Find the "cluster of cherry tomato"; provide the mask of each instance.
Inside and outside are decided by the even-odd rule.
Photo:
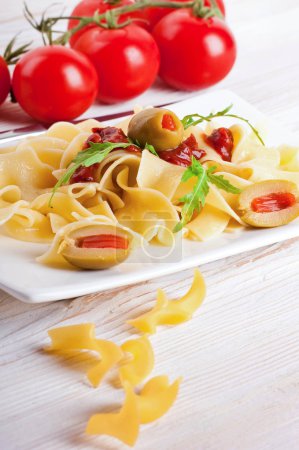
[[[234,38],[224,19],[215,16],[207,18],[196,15],[193,8],[171,9],[156,6],[122,14],[114,26],[102,27],[95,23],[91,23],[70,36],[69,43],[70,47],[55,44],[37,48],[29,51],[21,57],[16,65],[11,80],[4,58],[0,59],[0,103],[4,101],[11,87],[16,100],[27,113],[38,121],[49,123],[59,120],[71,120],[83,113],[96,99],[101,102],[110,104],[125,101],[142,93],[152,85],[158,75],[173,88],[185,90],[195,90],[208,87],[216,83],[226,76],[233,66],[236,56],[236,46]],[[95,13],[102,14],[111,9],[134,5],[136,0],[81,0],[70,16],[81,17],[93,17]],[[80,23],[78,19],[68,19],[68,30],[72,30]],[[225,17],[223,0],[217,0],[218,7]],[[204,0],[205,6],[210,6],[211,0]]]

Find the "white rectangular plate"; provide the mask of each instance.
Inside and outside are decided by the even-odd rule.
[[[177,249],[175,255],[169,258],[167,264],[161,259],[151,258],[150,262],[144,262],[144,258],[141,252],[135,254],[126,262],[112,269],[103,271],[88,271],[64,270],[47,267],[37,263],[34,259],[45,251],[46,245],[28,243],[19,241],[0,235],[0,287],[18,299],[30,303],[35,303],[65,299],[136,283],[182,270],[240,253],[299,236],[299,220],[280,228],[261,230],[247,229],[235,234],[224,234],[219,238],[204,243],[200,242],[183,241],[183,249]],[[233,102],[235,113],[247,118],[256,124],[260,124],[268,130],[266,141],[267,145],[278,145],[284,143],[296,145],[296,138],[285,133],[282,128],[267,120],[264,115],[232,92],[226,91],[216,91],[171,105],[171,109],[181,117],[187,114],[198,112],[206,114],[213,110],[221,110]],[[229,119],[223,119],[218,122],[227,126],[233,122]]]

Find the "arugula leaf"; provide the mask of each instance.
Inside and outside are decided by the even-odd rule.
[[[158,157],[159,157],[159,156],[155,149],[153,145],[146,143],[145,148],[146,149],[153,154]]]
[[[193,155],[191,164],[184,172],[181,179],[181,182],[186,182],[193,177],[198,178],[191,192],[183,196],[179,201],[184,204],[181,213],[181,220],[174,226],[173,232],[178,232],[188,223],[192,220],[194,212],[199,211],[204,207],[206,198],[209,192],[209,183],[211,183],[218,187],[218,188],[234,194],[239,194],[241,191],[233,185],[221,175],[215,175],[214,172],[217,168],[214,166],[206,170],[197,159]]]
[[[51,208],[51,203],[54,195],[61,186],[67,184],[70,180],[72,176],[78,168],[82,166],[89,167],[96,163],[102,162],[109,153],[116,148],[125,148],[131,145],[131,143],[114,143],[108,142],[100,143],[96,143],[89,141],[89,147],[85,150],[79,152],[70,164],[71,165],[62,176],[55,185],[52,191],[51,196],[49,200],[49,205]]]
[[[229,117],[238,119],[246,123],[251,129],[263,146],[265,146],[265,144],[257,129],[251,124],[249,120],[237,115],[230,112],[233,106],[233,103],[224,109],[215,113],[210,113],[209,115],[205,116],[196,113],[185,116],[181,121],[183,125],[184,129],[186,129],[193,125],[196,125],[203,122],[209,122],[213,119],[219,117]]]
[[[178,200],[184,204],[181,213],[181,221],[176,224],[173,231],[176,232],[180,231],[192,218],[194,212],[199,210],[204,206],[206,197],[209,191],[208,179],[206,170],[205,169],[193,155],[191,165],[183,173],[181,181],[184,182],[188,181],[191,177],[197,177],[197,181],[192,191]]]
[[[215,166],[208,169],[207,172],[208,181],[213,184],[220,189],[224,190],[227,192],[235,194],[239,194],[242,193],[240,189],[232,185],[229,181],[225,179],[223,175],[215,175],[214,173],[216,169],[216,167]]]
[[[207,116],[204,116],[196,113],[188,115],[185,116],[181,121],[183,125],[184,129],[186,129],[193,125],[196,125],[205,121],[210,122],[213,118],[226,116],[232,108],[234,104],[232,104],[227,107],[221,111],[219,111],[215,113],[211,113]]]

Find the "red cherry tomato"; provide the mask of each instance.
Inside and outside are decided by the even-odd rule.
[[[48,46],[38,48],[28,52],[20,59],[15,68],[12,81],[12,85],[14,94],[21,107],[31,116],[40,122],[51,123],[60,120],[71,120],[80,115],[89,108],[95,99],[98,87],[98,81],[96,72],[93,66],[85,56],[72,49],[61,46]]]
[[[234,38],[231,32],[225,22],[215,17],[208,19],[204,19],[194,16],[191,10],[187,9],[182,9],[173,12],[164,17],[156,26],[153,31],[153,35],[157,43],[160,50],[161,58],[160,74],[161,78],[174,88],[190,91],[208,87],[218,82],[228,74],[234,64],[236,56],[236,46]]]
[[[163,17],[176,10],[172,8],[168,8],[164,7],[165,8],[157,7],[150,7],[152,8],[147,8],[143,10],[143,18],[147,21],[144,23],[141,22],[137,25],[144,27],[149,30],[152,30],[157,23],[163,18]],[[224,17],[225,15],[225,9],[224,5],[223,0],[217,0],[217,3],[219,8],[223,15]],[[205,0],[205,6],[211,6],[210,0]],[[185,1],[187,2],[191,0],[168,0],[171,1]]]
[[[83,16],[92,17],[96,11],[100,14],[104,13],[108,10],[128,5],[132,5],[136,2],[133,0],[83,0],[78,3],[72,12],[70,16]],[[74,34],[70,39],[70,43],[71,47],[74,47],[75,43],[84,32],[88,29],[98,27],[94,24],[89,24]],[[130,18],[136,18],[134,19],[143,18],[143,10],[125,14],[118,18],[118,22],[122,23],[126,21]],[[68,30],[73,29],[79,22],[78,20],[74,19],[70,19],[68,23]],[[142,24],[141,20],[140,22],[135,22],[138,24]]]
[[[156,77],[159,68],[160,54],[156,43],[152,36],[145,30],[135,25],[130,25],[126,27],[118,29],[113,29],[93,28],[88,30],[79,38],[74,47],[77,50],[85,54],[95,66],[99,80],[99,84],[98,99],[105,103],[114,103],[126,100],[135,97],[143,92],[152,85]]]
[[[11,84],[10,77],[10,73],[6,62],[3,57],[0,56],[0,105],[4,102],[7,97],[9,93]]]

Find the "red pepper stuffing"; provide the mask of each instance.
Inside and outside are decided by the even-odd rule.
[[[101,140],[100,142],[124,143],[128,143],[129,141],[127,137],[124,133],[120,128],[112,127],[108,126],[110,127],[100,128],[94,128],[92,129],[93,133],[97,134],[100,136]]]
[[[129,146],[123,149],[124,150],[127,152],[131,153],[135,153],[140,154],[142,153],[141,149],[137,146],[132,144],[132,145]]]
[[[171,131],[175,131],[176,129],[176,125],[174,121],[172,116],[169,114],[164,114],[162,120],[162,128],[167,129]]]
[[[87,167],[81,166],[75,171],[70,180],[70,184],[78,183],[91,182],[95,182],[96,178],[96,174],[99,164],[94,164],[91,166]]]
[[[107,127],[103,128],[94,128],[91,130],[95,133],[97,133],[101,140],[100,142],[123,143],[129,143],[129,139],[121,129],[114,127]],[[133,144],[123,149],[126,151],[136,153],[140,153],[141,151],[139,147]]]
[[[98,133],[93,133],[87,140],[84,144],[82,150],[87,150],[85,149],[89,148],[89,142],[98,143],[102,142],[101,138]]]
[[[93,134],[90,135],[86,141],[83,146],[83,151],[89,148],[89,142],[98,143],[108,142],[117,143],[128,143],[129,141],[127,137],[121,129],[114,127],[107,127],[103,128],[93,128],[92,130]],[[73,175],[70,180],[70,184],[78,183],[83,182],[94,182],[97,180],[95,178],[98,167],[98,164],[94,164],[93,166],[87,167],[82,166],[77,169]],[[127,151],[133,153],[141,153],[140,148],[132,144],[124,149]]]
[[[205,136],[205,140],[207,144],[213,148],[221,157],[225,161],[231,161],[232,153],[234,142],[233,136],[231,131],[227,128],[219,128],[214,130],[210,136]]]
[[[124,237],[116,235],[106,234],[96,235],[89,236],[82,238],[77,242],[77,246],[81,248],[105,248],[124,249],[128,249],[129,244],[128,240]]]
[[[181,166],[186,167],[190,166],[192,161],[192,156],[199,160],[206,155],[205,151],[198,148],[198,144],[193,134],[192,134],[175,149],[164,151],[160,151],[159,154],[160,158],[170,163]]]
[[[251,203],[251,207],[254,212],[261,213],[266,213],[271,212],[280,211],[293,206],[296,202],[296,197],[291,193],[285,193],[282,192],[278,193],[274,193],[266,195],[253,199]]]

